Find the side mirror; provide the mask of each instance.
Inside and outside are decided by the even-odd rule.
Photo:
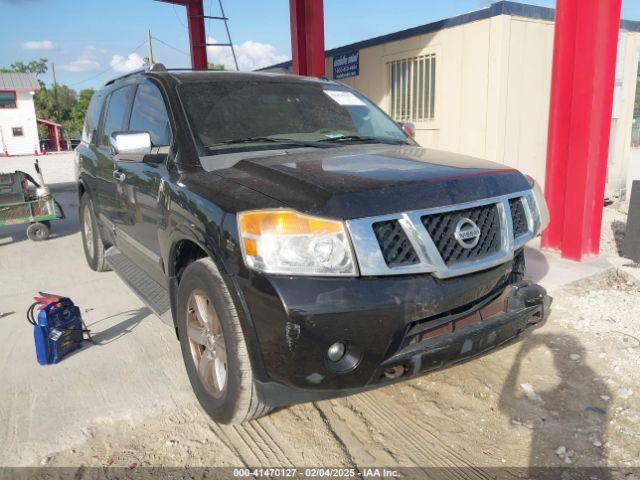
[[[149,132],[114,132],[110,138],[110,142],[111,150],[113,155],[124,154],[147,154],[151,153],[151,140]]]
[[[411,122],[403,122],[405,123],[400,123],[400,125],[403,131],[411,138],[415,138],[416,130],[415,124]]]

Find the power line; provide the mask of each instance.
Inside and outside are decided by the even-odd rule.
[[[174,14],[179,23],[186,29],[187,29],[187,27],[178,14],[176,8],[174,4],[171,4],[173,9]]]
[[[85,83],[94,79],[114,69],[115,66],[127,60],[129,56],[136,52],[144,45],[145,45],[146,41],[140,44],[133,50],[128,54],[121,60],[115,63],[108,68],[92,76],[80,81],[67,85],[70,87],[72,87],[82,83]]]
[[[152,36],[153,39],[166,46],[167,47],[172,49],[190,58],[190,54],[176,47],[171,45],[159,38],[155,36]]]
[[[207,36],[213,36],[213,31],[211,28],[211,18],[208,18],[207,21],[206,29],[205,31]],[[209,0],[209,17],[213,16],[212,15],[213,1],[215,0]]]

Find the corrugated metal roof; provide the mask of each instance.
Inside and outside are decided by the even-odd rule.
[[[0,73],[0,90],[32,91],[40,90],[40,86],[34,73]]]

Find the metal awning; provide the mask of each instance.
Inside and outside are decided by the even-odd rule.
[[[37,91],[41,89],[40,85],[34,73],[12,73],[0,73],[0,90],[29,91]]]
[[[62,125],[48,120],[42,119],[37,118],[36,121],[38,123],[46,125],[54,126],[60,128],[61,126]]]

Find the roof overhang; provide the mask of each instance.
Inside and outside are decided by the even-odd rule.
[[[60,128],[61,126],[62,125],[48,120],[42,119],[37,118],[36,121],[37,123]]]

